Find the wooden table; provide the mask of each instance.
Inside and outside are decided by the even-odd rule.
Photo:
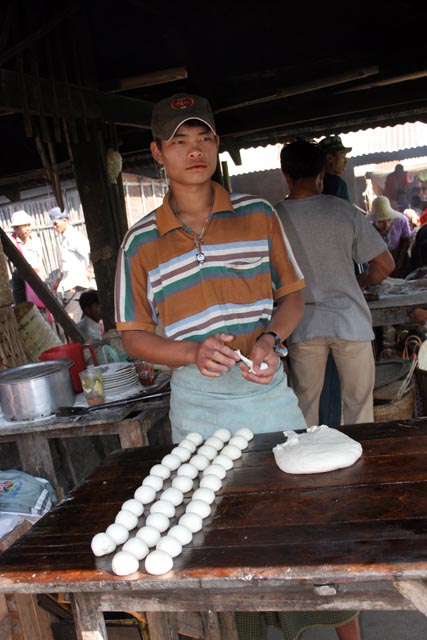
[[[374,327],[398,324],[418,324],[409,315],[418,307],[427,308],[427,291],[420,291],[418,292],[410,293],[403,295],[397,295],[389,296],[373,301],[368,301],[368,305],[370,309],[372,317],[372,324]]]
[[[0,557],[0,592],[31,593],[71,593],[78,640],[99,640],[107,638],[103,611],[127,611],[146,612],[152,640],[177,639],[174,611],[200,611],[205,622],[205,638],[229,640],[237,638],[233,624],[233,610],[318,610],[345,609],[390,610],[420,609],[427,615],[427,419],[348,426],[345,431],[363,445],[363,456],[351,467],[333,472],[300,476],[284,474],[276,467],[271,448],[285,438],[279,433],[256,436],[243,456],[228,473],[204,527],[175,560],[173,571],[158,578],[145,573],[143,560],[138,573],[122,578],[111,573],[111,556],[96,559],[89,548],[92,536],[112,523],[123,501],[129,498],[154,463],[158,462],[167,450],[131,449],[114,452],[93,474]]]
[[[49,480],[59,496],[63,498],[64,492],[57,477],[48,441],[55,438],[66,439],[87,436],[97,436],[117,434],[122,448],[139,447],[149,446],[149,433],[152,426],[163,421],[163,426],[169,426],[169,432],[163,434],[165,438],[170,440],[170,426],[168,422],[169,402],[169,395],[162,398],[147,400],[125,406],[104,409],[79,416],[65,417],[54,416],[48,419],[16,423],[2,421],[0,428],[0,443],[14,441],[16,443],[21,464],[24,471],[32,475],[45,478]]]

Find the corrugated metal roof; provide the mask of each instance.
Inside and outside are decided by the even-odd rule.
[[[379,127],[340,135],[344,145],[352,148],[347,157],[352,158],[355,166],[359,164],[356,159],[371,154],[415,149],[419,147],[427,146],[427,124],[420,122],[416,122],[390,127]],[[280,169],[280,151],[283,144],[276,144],[240,150],[243,165],[235,166],[228,152],[220,153],[220,161],[227,161],[230,176],[274,169]],[[418,167],[425,158],[417,158],[414,164]],[[394,162],[390,170],[394,168]],[[409,153],[408,158],[412,157]]]
[[[393,127],[381,127],[340,135],[345,146],[352,147],[352,151],[347,154],[349,158],[356,158],[360,156],[415,148],[427,145],[427,124],[420,122],[406,123],[402,125],[397,125]]]

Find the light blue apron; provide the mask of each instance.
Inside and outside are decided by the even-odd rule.
[[[233,432],[242,427],[248,427],[255,433],[263,433],[288,430],[305,429],[306,423],[294,392],[287,384],[287,377],[280,363],[271,382],[267,385],[250,382],[244,379],[238,366],[232,367],[229,371],[218,378],[210,378],[203,376],[195,365],[188,365],[174,371],[171,379],[170,418],[172,429],[172,438],[174,443],[180,442],[190,431],[196,431],[207,437],[220,427],[228,428]]]

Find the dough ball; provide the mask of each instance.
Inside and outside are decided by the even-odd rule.
[[[245,427],[240,427],[234,434],[235,436],[240,435],[244,437],[248,442],[252,440],[254,438],[254,434],[249,428]]]
[[[182,545],[178,539],[169,534],[166,536],[161,538],[157,544],[155,549],[163,551],[173,558],[177,557],[182,551]]]
[[[183,545],[189,544],[191,542],[193,535],[189,528],[181,524],[177,524],[179,525],[174,525],[169,531],[167,535],[172,536],[178,540]]]
[[[223,467],[227,471],[231,469],[234,465],[234,463],[232,459],[222,453],[221,453],[211,462],[214,464],[218,464]]]
[[[147,476],[146,476],[142,482],[143,487],[144,486],[149,486],[153,488],[156,492],[160,491],[163,487],[164,481],[160,476],[156,475],[151,475],[151,474]]]
[[[202,518],[198,514],[194,513],[190,513],[186,512],[181,517],[179,520],[179,524],[184,526],[188,528],[192,533],[196,533],[202,529],[203,523]]]
[[[130,511],[136,515],[138,517],[139,517],[143,514],[144,508],[143,504],[138,500],[137,500],[133,498],[128,500],[123,503],[121,509],[124,510]]]
[[[203,488],[205,487],[214,491],[218,491],[222,486],[222,481],[217,475],[211,474],[202,477],[200,481],[200,487]]]
[[[196,447],[195,443],[189,440],[185,439],[178,445],[181,447],[185,448],[189,450],[191,454],[195,452],[196,448]]]
[[[213,437],[216,437],[222,440],[223,444],[224,443],[228,442],[231,437],[232,433],[231,435],[231,431],[225,428],[220,428],[214,432]]]
[[[178,468],[177,473],[178,476],[187,476],[194,480],[198,475],[199,471],[193,464],[189,463],[184,463]]]
[[[189,491],[193,488],[193,480],[191,477],[183,475],[177,475],[172,481],[172,487],[175,488],[183,493],[187,493]]]
[[[201,500],[205,502],[210,505],[214,502],[215,498],[215,494],[212,490],[205,487],[206,488],[199,488],[194,492],[192,496],[192,500]]]
[[[143,560],[149,552],[149,548],[147,544],[140,537],[134,537],[127,540],[127,542],[123,545],[122,550],[127,551],[133,555],[139,560]]]
[[[181,463],[181,459],[176,455],[175,455],[171,453],[163,457],[161,461],[161,464],[166,466],[167,467],[172,471],[174,471],[179,467]]]
[[[215,448],[217,452],[221,450],[222,449],[224,445],[224,441],[220,438],[215,436],[210,436],[205,442],[205,446],[211,446]]]
[[[114,539],[108,534],[104,532],[100,532],[95,535],[92,539],[91,544],[91,549],[95,556],[100,557],[107,554],[111,553],[115,550],[117,545]]]
[[[234,435],[230,440],[228,444],[229,446],[232,445],[236,446],[242,450],[246,449],[248,446],[248,440],[241,435]]]
[[[156,512],[158,513],[150,513],[146,520],[146,525],[152,526],[156,528],[161,533],[167,530],[169,526],[169,518],[165,514]]]
[[[209,459],[207,460],[213,460],[214,456],[215,458],[217,454],[217,450],[215,447],[205,444],[198,449],[197,453],[201,455],[203,455]]]
[[[154,575],[161,575],[166,573],[170,571],[173,567],[173,562],[172,558],[168,554],[163,551],[159,550],[154,550],[148,554],[145,560],[145,568],[148,573]]]
[[[176,446],[171,452],[171,454],[178,456],[180,458],[181,462],[187,462],[191,456],[192,451],[191,453],[187,448],[180,446]]]
[[[216,475],[222,480],[226,475],[226,471],[224,467],[220,465],[216,464],[210,464],[203,472],[204,476],[209,474]]]
[[[178,489],[174,487],[170,487],[163,492],[160,497],[161,500],[165,500],[173,504],[175,507],[182,503],[184,498],[183,492]]]
[[[201,445],[204,439],[202,435],[200,433],[194,432],[190,432],[192,433],[187,434],[185,439],[190,441],[194,443],[196,447]]]
[[[169,478],[171,474],[171,469],[165,465],[163,464],[157,464],[152,467],[150,471],[150,475],[153,475],[158,476],[162,479],[165,480]]]
[[[134,494],[134,498],[139,501],[143,504],[147,504],[155,500],[156,492],[154,488],[146,485],[140,485],[136,490]]]
[[[139,570],[139,560],[132,554],[127,551],[122,550],[115,554],[112,560],[112,568],[113,572],[117,575],[123,576],[131,574]]]
[[[227,444],[222,451],[222,454],[227,456],[231,458],[233,461],[241,457],[242,453],[241,449],[238,446]]]
[[[202,471],[203,470],[208,466],[210,462],[208,458],[206,456],[199,454],[195,454],[197,455],[192,456],[189,464],[192,464],[198,471]]]
[[[139,538],[145,542],[149,548],[154,547],[160,539],[161,535],[158,529],[154,527],[149,525],[145,525],[138,530],[135,537]]]
[[[113,523],[108,526],[106,530],[106,534],[110,536],[118,545],[122,544],[128,539],[129,535],[129,530],[122,524],[117,523]]]
[[[211,508],[208,503],[201,500],[193,499],[188,503],[186,509],[186,513],[194,513],[198,515],[203,519],[209,516],[211,512]]]
[[[162,500],[160,499],[153,503],[150,509],[150,514],[159,513],[164,514],[168,518],[173,518],[175,514],[175,507],[170,501],[166,500]]]
[[[115,520],[116,523],[123,524],[129,531],[136,527],[138,523],[138,518],[133,512],[126,510],[121,509],[117,514]]]

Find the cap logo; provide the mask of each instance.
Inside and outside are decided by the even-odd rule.
[[[193,98],[189,96],[184,96],[186,97],[182,97],[174,99],[171,103],[171,107],[174,109],[178,110],[182,110],[190,107],[194,105],[194,100]]]

